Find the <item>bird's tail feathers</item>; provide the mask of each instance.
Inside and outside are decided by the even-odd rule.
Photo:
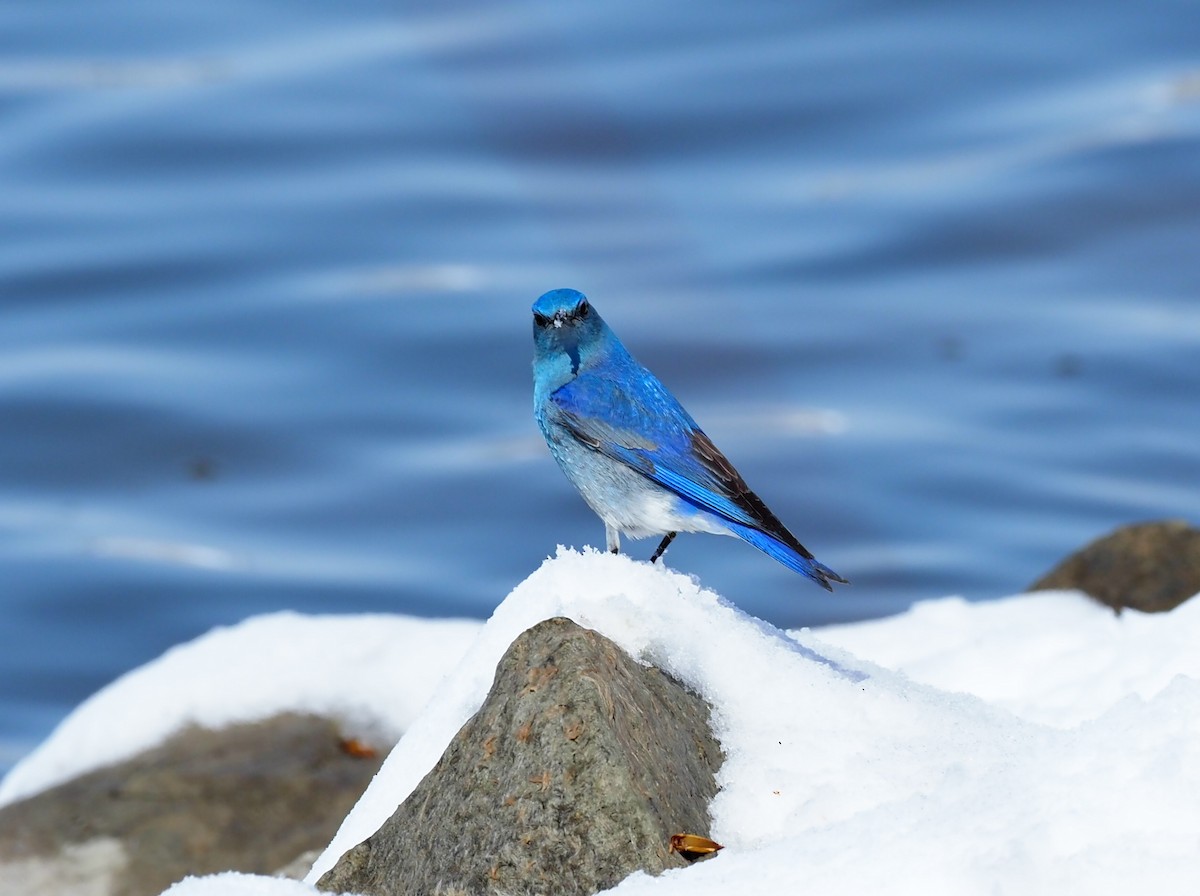
[[[832,591],[832,583],[848,584],[848,581],[826,566],[818,561],[801,546],[800,552],[764,531],[725,519],[724,523],[732,531],[741,538],[792,570],[806,576],[827,590]]]

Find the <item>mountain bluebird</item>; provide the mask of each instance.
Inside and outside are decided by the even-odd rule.
[[[621,532],[634,538],[665,534],[650,560],[657,561],[678,532],[706,532],[740,537],[789,568],[832,590],[830,582],[848,582],[819,561],[783,526],[662,383],[633,358],[580,291],[559,288],[542,295],[533,305],[535,417],[555,460],[605,526],[608,550],[618,552]]]

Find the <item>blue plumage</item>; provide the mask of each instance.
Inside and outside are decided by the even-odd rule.
[[[534,304],[534,414],[554,458],[591,507],[605,523],[608,549],[617,552],[621,533],[636,538],[666,535],[651,559],[656,560],[679,531],[695,531],[738,536],[791,569],[832,590],[830,583],[847,581],[816,560],[765,506],[669,391],[630,355],[580,291],[560,288],[543,294]]]

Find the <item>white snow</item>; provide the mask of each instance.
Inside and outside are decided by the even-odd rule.
[[[226,872],[202,877],[188,877],[172,886],[166,891],[175,896],[249,896],[313,896],[315,889],[299,881],[233,872]]]
[[[310,616],[281,612],[250,619],[236,626],[214,630],[117,679],[84,702],[36,750],[16,765],[0,783],[1,806],[92,770],[126,759],[162,742],[189,723],[212,728],[259,720],[283,711],[308,712],[338,720],[347,736],[357,736],[372,744],[392,745],[415,718],[442,678],[454,668],[480,628],[479,622],[462,620],[426,620],[388,615]]]
[[[163,728],[142,718],[168,694],[181,716],[245,718],[283,705],[379,720],[407,731],[304,884],[238,874],[189,879],[167,891],[173,896],[313,894],[311,883],[346,850],[375,831],[425,774],[485,696],[501,654],[520,632],[544,618],[563,614],[612,638],[636,657],[668,670],[707,698],[726,757],[712,809],[714,838],[727,847],[714,858],[658,877],[636,874],[610,892],[658,896],[809,893],[974,894],[1200,892],[1200,666],[1188,646],[1200,642],[1200,599],[1164,615],[1114,614],[1076,594],[1044,593],[974,605],[955,598],[925,602],[892,619],[787,634],[755,619],[684,575],[619,556],[562,549],[509,595],[484,626],[375,618],[357,635],[333,634],[331,626],[355,621],[276,615],[208,636],[130,675],[86,704],[0,788],[28,793],[62,778],[63,754],[112,752],[103,741],[116,727]],[[390,652],[420,651],[420,665],[443,653],[440,672],[420,678],[399,660],[387,676],[393,687],[342,671],[282,673],[243,654],[272,654],[286,640],[317,665],[345,638],[370,639],[375,664]],[[212,666],[249,666],[259,694],[252,698],[225,680],[217,696],[200,696]],[[223,637],[205,662],[167,662]],[[104,696],[103,722],[74,724]],[[394,700],[410,708],[390,718]],[[52,747],[59,760],[38,759]]]
[[[1149,700],[1168,686],[1177,674],[1200,679],[1200,654],[1196,637],[1200,627],[1200,601],[1188,601],[1169,614],[1146,614],[1128,610],[1119,616],[1074,592],[1041,592],[988,603],[970,603],[958,597],[920,602],[898,617],[819,629],[819,638],[941,690],[971,693],[1023,718],[1060,728],[1069,728],[1099,716],[1130,694]]]

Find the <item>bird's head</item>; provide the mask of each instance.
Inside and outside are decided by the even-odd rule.
[[[569,376],[563,376],[564,381],[578,374],[580,366],[605,343],[606,325],[591,305],[584,294],[574,289],[562,288],[545,293],[532,305],[535,362],[554,367],[564,366],[564,371],[569,369]]]

